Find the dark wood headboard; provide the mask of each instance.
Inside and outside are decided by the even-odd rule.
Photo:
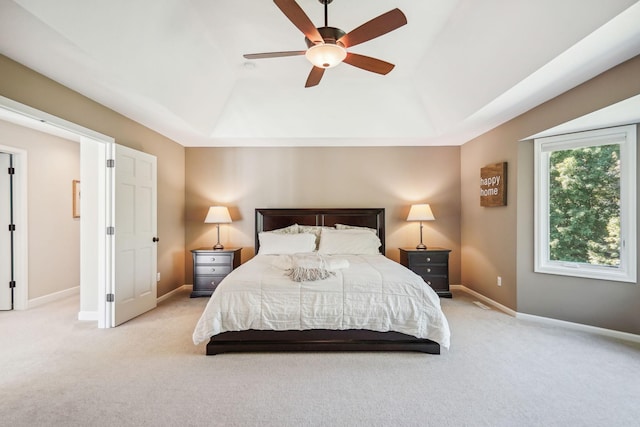
[[[258,233],[281,228],[295,224],[303,225],[332,226],[339,224],[375,228],[382,244],[380,248],[381,253],[385,255],[385,227],[384,208],[321,208],[317,209],[305,208],[298,209],[280,208],[264,208],[255,210],[255,252],[258,253],[259,247]]]

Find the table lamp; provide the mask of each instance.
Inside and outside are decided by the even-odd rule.
[[[429,204],[416,204],[411,206],[410,211],[407,218],[407,221],[420,221],[420,244],[416,246],[416,249],[421,250],[425,250],[428,248],[423,243],[423,235],[422,237],[423,226],[422,222],[425,221],[434,220],[435,218],[430,208]]]
[[[220,224],[225,223],[231,223],[232,221],[227,207],[221,206],[213,206],[209,208],[206,218],[204,222],[216,224],[217,230],[217,243],[213,247],[214,250],[221,250],[225,248],[220,242],[220,237],[219,228]]]

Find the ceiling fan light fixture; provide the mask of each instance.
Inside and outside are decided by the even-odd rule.
[[[352,47],[376,38],[407,24],[406,16],[397,7],[366,22],[348,33],[338,28],[328,26],[328,5],[333,0],[319,0],[324,6],[325,15],[324,26],[316,27],[304,11],[298,4],[296,0],[273,0],[276,5],[284,14],[294,26],[304,34],[307,50],[272,52],[242,55],[247,59],[271,58],[304,55],[313,65],[305,84],[305,89],[319,84],[326,69],[334,67],[343,62],[347,64],[364,70],[382,75],[386,75],[394,68],[394,64],[367,56],[346,51]]]
[[[311,46],[305,53],[306,58],[315,66],[321,68],[331,68],[341,63],[347,57],[347,52],[345,48],[337,44],[327,43],[322,43]]]

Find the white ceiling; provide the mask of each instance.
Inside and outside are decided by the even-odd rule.
[[[382,76],[343,64],[327,71],[318,87],[303,88],[311,66],[303,56],[246,61],[241,54],[305,49],[304,37],[270,0],[0,0],[0,52],[64,85],[187,146],[430,145],[458,145],[640,53],[640,0],[335,0],[329,6],[329,25],[348,31],[396,6],[406,13],[408,24],[386,35],[354,47],[349,50],[397,64],[390,74]],[[319,0],[296,0],[317,26],[323,26],[324,10]]]

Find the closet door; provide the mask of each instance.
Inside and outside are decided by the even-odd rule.
[[[13,307],[13,289],[9,286],[13,279],[13,257],[12,253],[13,239],[13,232],[9,230],[12,223],[12,176],[9,172],[11,165],[12,156],[6,153],[0,152],[0,310],[11,310]]]

